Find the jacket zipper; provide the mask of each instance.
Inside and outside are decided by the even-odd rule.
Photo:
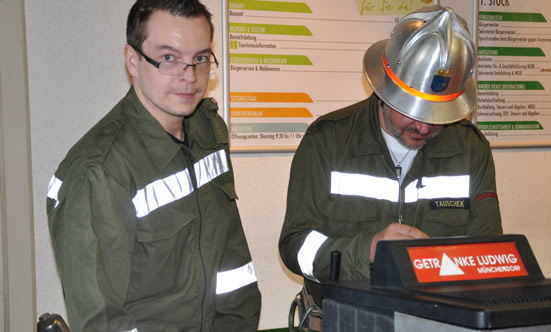
[[[403,222],[403,203],[404,197],[402,186],[400,182],[400,179],[396,173],[398,170],[393,171],[392,169],[386,161],[384,155],[381,155],[383,162],[392,174],[394,174],[394,178],[398,181],[399,187],[399,191],[398,212],[398,218],[397,223],[402,224]]]
[[[403,205],[404,197],[403,190],[401,184],[399,186],[399,209],[398,222],[399,224],[403,224]]]
[[[189,155],[189,153],[186,148],[182,147],[187,164],[190,171],[190,175],[194,192],[194,196],[196,201],[196,205],[198,210],[199,221],[198,240],[198,248],[202,270],[203,276],[203,290],[201,302],[201,306],[200,313],[201,311],[200,327],[199,331],[203,331],[204,313],[204,307],[207,289],[207,278],[206,269],[203,256],[202,243],[202,225],[203,221],[199,194],[194,166]]]

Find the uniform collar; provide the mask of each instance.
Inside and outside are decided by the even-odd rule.
[[[358,112],[359,120],[355,122],[358,124],[356,130],[359,131],[358,135],[353,135],[358,138],[351,156],[355,157],[364,155],[381,154],[385,151],[386,145],[381,133],[377,111],[377,103],[378,99],[375,94],[373,94],[361,104],[361,108]],[[367,131],[366,126],[368,126]]]
[[[142,145],[147,152],[152,162],[156,167],[159,172],[163,172],[174,158],[180,151],[180,145],[173,141],[161,125],[150,113],[143,105],[137,96],[132,85],[125,98],[132,106],[128,108],[126,113],[130,118],[133,127]]]
[[[215,100],[211,98],[204,98],[198,106],[195,112],[190,116],[184,119],[184,127],[189,139],[188,145],[193,149],[198,146],[200,148],[204,150],[211,150],[228,144],[229,139],[227,127],[222,119],[218,115],[218,106]]]
[[[180,151],[182,145],[175,142],[158,122],[143,105],[138,98],[132,85],[125,98],[132,106],[128,112],[138,137],[159,172],[163,172],[170,163]],[[192,152],[198,149],[205,150],[210,150],[227,145],[229,140],[228,135],[227,128],[224,122],[218,115],[218,107],[216,102],[211,98],[204,98],[190,117],[185,117],[183,125],[187,135],[188,145]]]

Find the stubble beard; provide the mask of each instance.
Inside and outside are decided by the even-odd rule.
[[[386,128],[391,136],[397,139],[401,145],[411,150],[419,150],[428,143],[428,142],[439,134],[441,130],[431,130],[429,136],[421,145],[417,146],[412,146],[408,145],[402,135],[404,131],[408,131],[417,134],[421,134],[414,128],[406,127],[401,130],[396,127],[393,122],[391,118],[391,110],[386,107],[382,107],[383,119]]]

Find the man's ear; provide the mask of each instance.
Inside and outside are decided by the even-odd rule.
[[[130,75],[130,76],[135,77],[137,76],[137,71],[138,59],[139,55],[137,53],[131,46],[127,44],[124,48],[124,52],[125,62],[127,70]]]

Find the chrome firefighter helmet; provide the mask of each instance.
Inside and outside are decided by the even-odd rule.
[[[381,100],[399,112],[418,121],[434,124],[447,124],[463,119],[473,111],[476,101],[476,86],[472,76],[475,62],[475,47],[464,19],[456,15],[452,9],[434,6],[415,11],[405,16],[396,24],[389,39],[380,41],[372,45],[366,52],[364,58],[364,72],[371,87]]]

